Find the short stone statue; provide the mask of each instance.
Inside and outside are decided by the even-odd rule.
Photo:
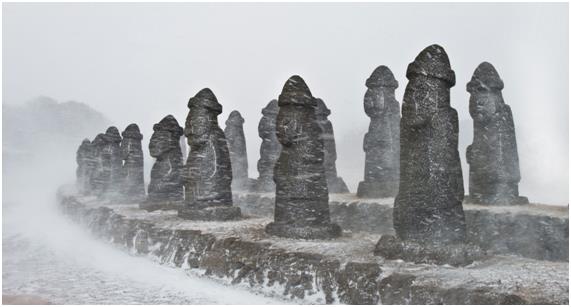
[[[476,69],[471,80],[467,85],[467,90],[470,94],[469,107],[470,114],[473,119],[474,129],[473,143],[468,146],[466,154],[467,161],[470,166],[469,175],[469,196],[467,202],[495,205],[507,205],[528,204],[527,198],[519,196],[518,185],[520,178],[519,162],[513,117],[510,106],[505,104],[502,94],[504,84],[496,70],[489,62],[483,62]]]
[[[142,142],[143,136],[140,132],[137,124],[129,124],[122,133],[121,152],[123,163],[122,169],[123,173],[122,195],[124,200],[129,201],[142,201],[145,197],[144,174],[144,162],[142,146]]]
[[[91,141],[88,139],[84,139],[78,149],[76,153],[76,160],[77,164],[76,175],[76,186],[80,194],[88,194],[90,187],[90,181],[91,171],[89,163],[92,149]]]
[[[232,190],[237,191],[249,191],[250,183],[248,176],[248,163],[245,137],[243,129],[244,120],[238,111],[234,110],[230,114],[226,122],[226,126],[224,130],[230,156],[232,171]]]
[[[104,197],[113,200],[120,198],[122,178],[122,162],[120,146],[122,139],[118,129],[111,125],[106,131],[104,135],[105,144],[102,151],[102,159],[104,163],[105,173],[108,174],[108,179],[105,185]]]
[[[240,218],[240,208],[233,206],[231,185],[232,179],[232,169],[227,142],[224,133],[218,124],[217,116],[222,112],[222,106],[218,102],[213,92],[206,87],[189,100],[188,104],[189,112],[187,118],[184,132],[187,138],[190,148],[185,171],[185,207],[178,210],[178,216],[186,219],[199,220],[231,220]]]
[[[399,191],[395,201],[393,213],[394,228],[398,237],[404,241],[408,240],[444,244],[462,243],[465,238],[465,222],[462,204],[464,195],[462,174],[458,146],[458,114],[450,105],[450,88],[455,85],[455,74],[451,68],[448,56],[440,45],[431,45],[423,50],[408,67],[406,76],[409,80],[404,94],[401,124],[400,181]]]
[[[363,198],[374,198],[395,197],[398,192],[399,179],[400,139],[400,106],[395,97],[395,89],[399,86],[397,81],[388,67],[381,65],[375,69],[366,82],[367,90],[364,99],[365,114],[371,118],[369,129],[364,138],[363,147],[366,154],[364,181],[360,182],[356,196]]]
[[[275,166],[274,175],[276,186],[274,221],[266,226],[266,233],[283,237],[309,239],[326,239],[341,236],[341,229],[338,225],[331,223],[328,200],[328,191],[324,165],[324,158],[323,141],[320,136],[322,132],[316,120],[316,109],[317,103],[303,79],[296,75],[287,80],[279,97],[278,103],[280,108],[277,118],[277,137],[282,146],[282,150]]]
[[[142,208],[149,211],[161,209],[177,209],[177,202],[182,202],[183,198],[183,190],[182,171],[183,167],[182,154],[179,141],[183,133],[183,129],[179,125],[177,121],[172,115],[168,115],[152,127],[154,131],[149,142],[149,149],[151,157],[155,158],[156,160],[151,170],[151,176],[148,191],[147,201],[139,206]]]
[[[316,110],[316,116],[317,122],[322,132],[320,136],[323,142],[324,154],[324,165],[329,193],[349,193],[349,190],[342,178],[337,176],[336,162],[337,158],[336,147],[333,129],[331,121],[327,117],[332,113],[327,107],[322,99],[316,98],[317,105]]]
[[[275,192],[275,184],[273,179],[273,175],[275,164],[280,155],[281,145],[277,139],[276,134],[276,120],[279,109],[277,100],[271,100],[268,104],[262,111],[263,116],[260,121],[258,127],[259,137],[263,140],[260,149],[260,158],[257,165],[259,176],[256,182],[256,186],[255,190],[258,192]]]

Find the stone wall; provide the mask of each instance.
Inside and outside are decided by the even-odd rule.
[[[467,227],[468,240],[486,250],[490,250],[497,254],[513,254],[541,260],[569,261],[569,221],[568,208],[533,204],[518,206],[485,206],[464,204]],[[338,224],[345,230],[359,231],[381,234],[393,234],[392,215],[393,198],[368,200],[358,199],[352,194],[331,194],[330,199],[330,208],[332,221]],[[274,201],[272,194],[253,194],[234,194],[235,204],[239,206],[245,214],[258,215],[271,217],[273,213]]]
[[[240,284],[269,295],[275,295],[305,303],[386,304],[498,304],[517,303],[546,304],[568,304],[568,263],[539,261],[511,256],[495,257],[470,267],[458,268],[447,266],[422,265],[387,260],[373,256],[372,251],[379,235],[362,232],[344,233],[343,237],[329,241],[285,239],[267,236],[262,229],[271,219],[247,215],[243,220],[228,222],[199,222],[182,220],[176,216],[176,211],[146,212],[138,209],[136,205],[118,205],[98,203],[95,199],[75,196],[73,192],[63,189],[57,194],[62,212],[75,221],[91,230],[95,235],[135,254],[145,255],[163,264],[179,267],[232,284]]]

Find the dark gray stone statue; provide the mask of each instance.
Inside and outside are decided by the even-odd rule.
[[[240,218],[240,208],[233,206],[231,185],[232,179],[232,168],[226,139],[224,133],[218,124],[217,116],[222,112],[222,107],[211,90],[206,87],[189,100],[188,105],[189,111],[184,132],[187,138],[190,148],[185,171],[185,206],[179,210],[178,216],[186,219],[199,220],[231,220]]]
[[[243,129],[244,120],[238,111],[234,110],[230,114],[226,122],[226,126],[224,132],[228,146],[231,161],[232,175],[232,190],[237,191],[249,191],[250,183],[248,176],[248,162],[247,157],[246,142]]]
[[[279,109],[277,100],[271,100],[268,104],[262,111],[263,116],[259,123],[258,129],[259,137],[263,140],[260,149],[260,158],[257,165],[259,176],[256,182],[256,186],[255,190],[258,192],[275,192],[275,185],[273,177],[275,164],[280,155],[281,145],[277,139],[276,132],[276,120]]]
[[[140,133],[139,128],[136,124],[129,124],[122,133],[121,151],[123,162],[123,178],[122,195],[124,200],[136,202],[144,200],[145,196],[144,177],[144,162],[142,144],[143,135]]]
[[[328,201],[328,191],[324,165],[324,158],[323,141],[320,137],[321,130],[316,120],[316,110],[317,103],[303,79],[298,76],[292,76],[285,84],[279,98],[279,112],[277,118],[277,137],[282,146],[281,154],[275,166],[274,175],[276,186],[275,211],[274,221],[266,226],[266,233],[273,235],[293,238],[314,239],[324,239],[337,237],[341,235],[341,228],[331,222]]]
[[[103,136],[105,143],[101,154],[102,156],[104,170],[106,178],[104,193],[104,197],[113,200],[119,199],[121,193],[122,173],[122,160],[120,146],[122,139],[118,129],[113,126],[108,128]]]
[[[467,85],[467,90],[470,94],[469,107],[470,114],[474,122],[474,135],[473,142],[467,149],[466,155],[467,161],[470,166],[469,177],[469,193],[468,202],[495,205],[507,205],[528,204],[527,197],[519,197],[518,186],[520,178],[519,162],[513,117],[510,106],[504,103],[502,92],[504,84],[494,67],[489,62],[483,62],[476,69],[471,80]]]
[[[369,129],[364,138],[363,148],[366,154],[364,181],[360,182],[356,196],[363,198],[372,198],[395,197],[398,192],[399,179],[400,141],[400,106],[395,97],[395,90],[399,85],[389,68],[385,66],[378,66],[366,81],[367,90],[364,99],[365,114],[371,118]]]
[[[409,80],[403,99],[401,126],[400,187],[395,202],[393,214],[394,227],[398,237],[402,240],[448,244],[463,242],[465,237],[465,223],[462,203],[464,195],[462,174],[458,146],[458,118],[456,110],[450,106],[450,88],[455,85],[455,73],[450,67],[449,57],[440,45],[431,45],[423,50],[408,67],[406,76]]]
[[[183,129],[179,125],[177,121],[172,115],[168,115],[152,127],[154,131],[149,142],[149,147],[150,155],[156,160],[151,170],[151,175],[150,182],[148,186],[148,196],[146,201],[140,205],[141,208],[149,211],[161,209],[173,209],[177,208],[177,202],[183,201],[183,192],[182,169],[183,167],[182,154],[179,141],[183,133]]]
[[[84,139],[78,149],[76,153],[76,160],[77,164],[76,175],[76,186],[80,194],[88,194],[90,189],[90,178],[92,170],[90,168],[90,163],[92,147],[90,139]]]
[[[333,129],[331,121],[327,117],[332,113],[327,107],[322,99],[316,98],[317,107],[316,108],[316,120],[322,132],[320,136],[323,142],[324,154],[324,165],[329,193],[349,193],[349,190],[342,178],[337,176],[336,164],[337,156]]]

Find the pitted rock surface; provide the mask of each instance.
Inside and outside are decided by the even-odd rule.
[[[255,190],[258,192],[275,192],[274,173],[275,164],[281,152],[281,145],[278,140],[276,134],[276,121],[279,108],[277,100],[271,100],[268,104],[262,111],[263,116],[260,121],[258,127],[258,133],[262,141],[260,149],[260,159],[258,160],[257,167],[259,175],[258,179],[256,181],[256,186]]]

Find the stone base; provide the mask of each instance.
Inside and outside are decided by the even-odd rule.
[[[271,235],[282,237],[297,239],[331,239],[336,238],[341,236],[342,232],[341,227],[335,224],[331,223],[318,226],[298,226],[290,224],[283,224],[274,222],[270,222],[265,228],[265,232]]]
[[[210,221],[222,221],[239,220],[241,217],[241,211],[239,207],[231,206],[213,206],[199,209],[186,206],[183,208],[178,210],[178,217],[185,219],[191,220]]]
[[[524,196],[518,196],[514,198],[510,199],[505,199],[505,198],[498,200],[494,200],[492,201],[483,199],[479,197],[473,197],[467,194],[464,199],[465,203],[482,205],[499,206],[508,206],[521,205],[525,205],[529,204],[528,198]]]
[[[328,188],[329,193],[350,193],[349,189],[344,181],[341,177],[335,177],[330,179],[328,178],[327,182]]]
[[[401,259],[408,262],[436,264],[440,265],[447,264],[454,266],[463,266],[471,264],[475,261],[487,258],[486,252],[474,245],[469,244],[435,245],[412,241],[402,241],[396,237],[391,235],[382,235],[375,247],[374,255],[383,257],[390,260]]]
[[[381,182],[361,181],[358,187],[357,196],[361,198],[386,198],[393,197],[397,196],[399,183],[397,182]]]
[[[158,210],[177,210],[184,206],[184,202],[182,201],[161,201],[163,202],[156,201],[152,201],[146,200],[148,201],[141,202],[139,205],[139,209],[145,210],[149,212],[150,212]]]

